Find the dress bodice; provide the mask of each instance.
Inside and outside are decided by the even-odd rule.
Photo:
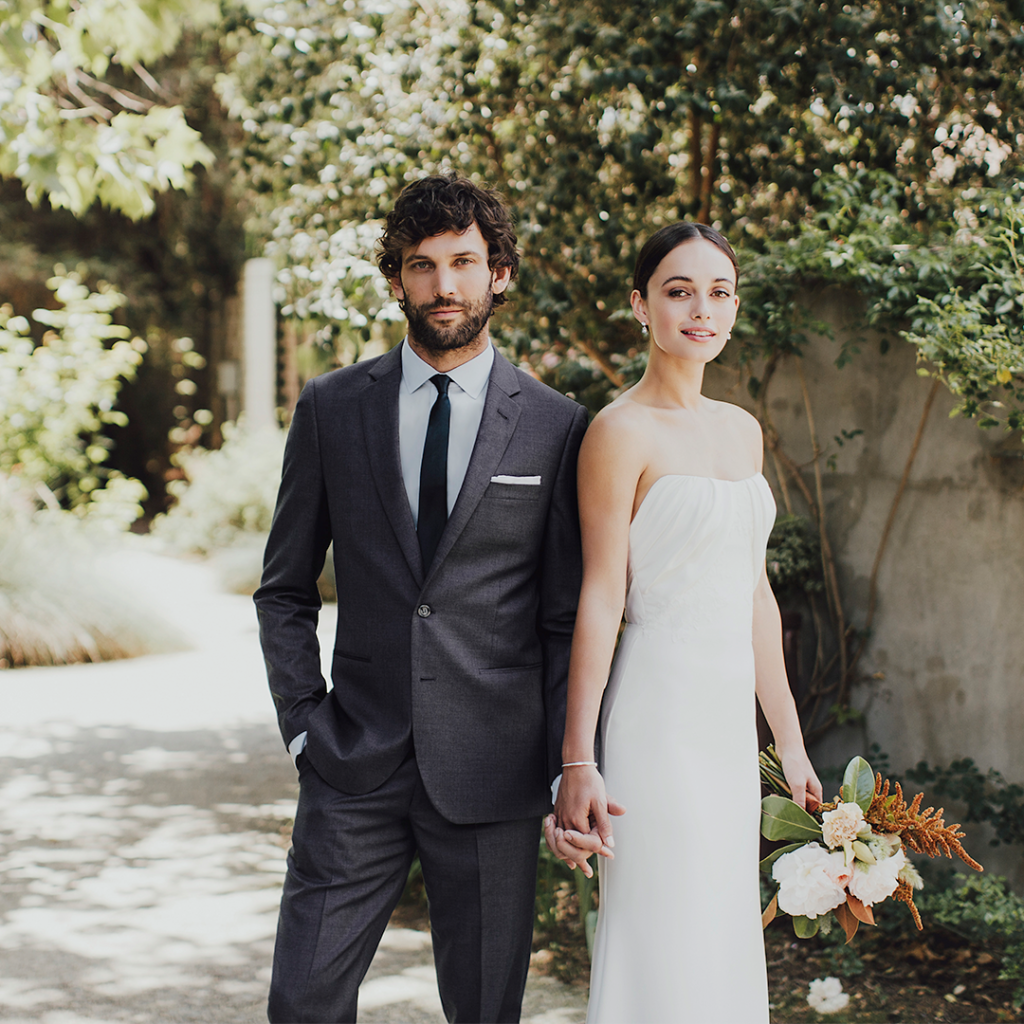
[[[776,506],[766,479],[760,473],[739,481],[697,476],[667,475],[656,480],[637,511],[630,528],[626,619],[646,631],[668,632],[678,642],[695,637],[717,636],[750,639],[753,594],[762,570],[768,538],[775,519]]]

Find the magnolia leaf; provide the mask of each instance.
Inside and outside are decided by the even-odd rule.
[[[772,866],[781,856],[785,854],[801,848],[806,843],[793,843],[777,849],[772,852],[763,859],[760,863],[760,870],[766,874],[770,874]]]
[[[850,943],[855,935],[859,927],[860,921],[851,911],[845,902],[834,909],[834,914],[837,920],[847,935],[846,944]]]
[[[810,919],[804,916],[793,916],[793,923],[794,931],[798,938],[809,938],[814,936],[819,931],[819,919]]]
[[[801,840],[808,841],[820,839],[822,835],[821,827],[814,818],[792,800],[778,795],[770,795],[762,798],[761,834],[770,841],[787,840]]]
[[[846,769],[840,793],[843,802],[856,804],[866,813],[870,807],[874,795],[875,783],[874,771],[866,760],[859,756],[852,758]]]
[[[762,929],[766,928],[776,916],[778,911],[778,898],[776,893],[762,914]]]
[[[848,892],[847,897],[847,906],[849,910],[857,919],[866,924],[871,925],[875,924],[872,909],[864,904],[857,898]]]

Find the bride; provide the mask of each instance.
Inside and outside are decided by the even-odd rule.
[[[726,238],[705,225],[682,222],[658,230],[643,247],[635,269],[631,306],[650,342],[649,363],[641,381],[600,412],[586,434],[579,461],[579,501],[583,538],[584,573],[572,649],[561,783],[553,813],[544,824],[549,845],[562,859],[592,875],[587,859],[595,851],[603,856],[588,1024],[701,1024],[768,1021],[768,999],[758,884],[759,783],[754,692],[766,716],[796,802],[815,806],[823,793],[807,755],[785,671],[779,612],[765,572],[765,548],[776,510],[762,471],[763,443],[758,421],[736,406],[702,395],[703,368],[723,350],[737,316],[739,269]],[[626,624],[609,678],[609,669],[624,608]],[[601,772],[594,755],[600,715]]]

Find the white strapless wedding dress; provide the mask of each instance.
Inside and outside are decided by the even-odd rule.
[[[609,795],[626,807],[626,815],[614,818],[615,860],[600,860],[600,902],[587,1023],[592,1024],[766,1024],[769,1018],[758,877],[760,796],[755,717],[752,605],[776,508],[763,475],[737,481],[679,475],[658,478],[639,508],[630,529],[626,625],[613,666],[602,714],[602,770]]]

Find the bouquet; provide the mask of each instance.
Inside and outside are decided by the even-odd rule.
[[[907,849],[933,857],[942,853],[951,858],[954,854],[976,871],[984,869],[963,850],[960,824],[945,826],[942,809],[921,808],[923,793],[907,804],[898,781],[893,787],[861,757],[854,757],[847,766],[839,796],[809,813],[790,798],[781,763],[772,745],[759,755],[762,782],[774,792],[762,799],[761,832],[770,841],[798,840],[773,852],[761,862],[761,867],[780,887],[761,917],[765,927],[780,911],[792,915],[796,936],[807,939],[817,933],[822,918],[832,912],[851,942],[861,922],[874,925],[872,906],[891,897],[907,906],[919,930],[923,927],[912,893],[924,885],[919,873],[906,856]]]

